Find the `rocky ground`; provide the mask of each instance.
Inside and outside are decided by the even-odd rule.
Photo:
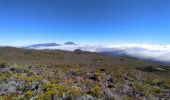
[[[158,75],[148,72],[134,68],[124,67],[123,68],[119,67],[113,67],[105,65],[100,65],[100,61],[98,66],[89,66],[78,64],[80,65],[54,65],[56,64],[29,66],[31,65],[20,65],[4,63],[1,62],[0,67],[0,100],[170,100],[170,79],[164,78]]]

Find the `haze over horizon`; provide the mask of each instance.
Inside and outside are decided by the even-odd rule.
[[[105,45],[120,44],[154,44],[158,45],[170,43],[170,27],[170,1],[168,0],[106,0],[0,0],[0,14],[1,12],[0,21],[0,36],[2,37],[0,40],[0,45],[7,45],[20,46],[41,43],[51,43],[49,42],[63,43],[68,41],[72,41],[79,44],[85,44],[96,45],[101,44]]]

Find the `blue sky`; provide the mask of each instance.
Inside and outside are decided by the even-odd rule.
[[[110,44],[133,43],[160,44],[170,44],[170,0],[0,0],[0,45],[25,45],[37,43],[53,42],[62,43],[68,41],[72,41],[81,44]]]

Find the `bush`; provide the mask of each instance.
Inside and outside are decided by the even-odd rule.
[[[89,94],[95,97],[99,98],[103,96],[102,88],[98,85],[94,85],[96,86],[92,87],[90,91],[89,90]]]
[[[32,95],[33,97],[33,92],[31,91],[29,91],[24,94],[24,98],[29,99],[31,99]]]
[[[141,84],[138,83],[134,84],[137,89],[137,90],[142,91],[146,91],[146,86],[145,88],[144,84]]]
[[[9,66],[7,62],[3,61],[0,61],[0,68],[5,68]]]
[[[73,87],[68,90],[69,92],[67,94],[68,98],[70,98],[74,99],[75,98],[83,95],[83,93],[81,89],[82,88],[75,87]]]
[[[151,92],[156,93],[161,93],[163,91],[161,89],[157,88],[153,88],[152,87]]]
[[[47,93],[50,91],[54,92],[52,93],[55,94],[58,96],[62,96],[65,91],[65,87],[63,86],[58,85],[54,84],[46,84],[44,87],[44,92]],[[50,92],[50,93],[51,93],[52,92]]]

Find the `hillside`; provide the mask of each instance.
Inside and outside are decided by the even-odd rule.
[[[1,47],[0,50],[0,100],[11,100],[15,99],[20,100],[69,100],[81,100],[79,99],[88,100],[115,100],[139,100],[143,99],[152,100],[166,100],[170,99],[170,71],[168,67],[137,59],[128,57],[113,57],[101,55],[97,53],[91,52],[85,52],[80,50],[76,50],[73,52],[58,50],[43,50],[23,49],[11,47]]]
[[[158,65],[152,63],[136,59],[137,58],[124,57],[114,56],[116,57],[107,56],[103,55],[93,52],[80,51],[76,50],[72,52],[68,51],[56,50],[40,50],[28,49],[24,49],[12,47],[1,47],[0,50],[0,60],[4,60],[11,63],[24,64],[44,64],[48,63],[59,64],[94,64],[96,60],[102,60],[102,64],[105,64],[115,66],[130,66],[131,64],[136,67],[139,66],[151,65],[156,66]]]

